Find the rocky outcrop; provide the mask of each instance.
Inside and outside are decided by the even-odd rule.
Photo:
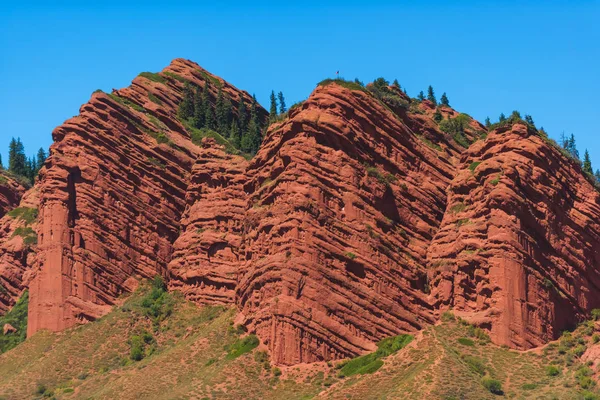
[[[37,233],[37,217],[39,202],[39,193],[36,185],[35,187],[26,192],[17,208],[13,208],[10,213],[0,219],[0,314],[3,314],[14,305],[23,292],[28,286],[32,278],[36,263]]]
[[[28,335],[40,329],[61,330],[75,324],[95,319],[107,312],[118,296],[133,289],[137,278],[165,275],[172,252],[172,244],[178,237],[190,172],[200,152],[190,131],[177,117],[177,108],[182,99],[185,83],[204,88],[206,81],[211,81],[209,100],[213,108],[219,85],[227,95],[235,108],[241,100],[249,110],[252,99],[248,93],[240,91],[187,60],[176,59],[159,74],[145,73],[134,79],[131,86],[109,94],[98,92],[82,107],[79,114],[54,130],[50,155],[40,175],[39,267],[30,289]]]
[[[459,154],[454,143],[430,120],[421,119],[421,114],[400,109],[395,112],[367,91],[351,90],[334,83],[316,89],[306,102],[291,112],[288,120],[272,126],[260,150],[248,169],[251,180],[246,186],[250,195],[244,230],[243,252],[246,262],[240,265],[236,301],[241,311],[240,319],[268,345],[275,363],[292,364],[353,356],[374,349],[375,342],[386,336],[419,329],[434,320],[433,309],[430,305],[425,259],[428,246],[442,220],[446,205],[446,188],[453,176],[454,166],[448,158]],[[435,143],[418,137],[426,133]]]
[[[193,167],[186,199],[188,206],[182,218],[182,233],[174,244],[173,260],[169,265],[169,288],[184,293],[188,299],[201,304],[234,304],[239,265],[245,260],[240,255],[247,200],[244,185],[247,181],[245,173],[248,162],[241,156],[228,154],[212,139],[205,138],[203,142],[203,147]]]
[[[494,131],[485,141],[474,144],[463,157],[459,170],[448,189],[448,207],[441,227],[430,247],[428,258],[437,305],[442,308],[453,308],[457,314],[489,330],[494,343],[522,349],[538,346],[556,338],[563,330],[571,328],[587,316],[592,308],[600,307],[600,194],[584,176],[579,165],[565,157],[558,148],[522,123]]]
[[[199,304],[235,305],[239,311],[237,320],[258,336],[270,351],[273,363],[287,365],[355,356],[374,349],[380,338],[418,330],[435,321],[447,309],[488,330],[494,342],[521,349],[543,344],[599,306],[600,196],[578,165],[530,127],[518,123],[487,134],[482,124],[448,107],[435,107],[430,101],[412,102],[396,87],[361,86],[347,82],[324,82],[302,103],[269,127],[258,154],[251,160],[234,153],[221,136],[196,130],[176,116],[186,83],[202,88],[210,81],[209,103],[214,108],[219,86],[237,111],[240,101],[249,109],[253,98],[189,61],[178,59],[159,74],[143,73],[126,89],[95,93],[79,114],[56,129],[50,154],[34,189],[25,194],[18,209],[0,219],[0,312],[7,310],[26,287],[30,287],[28,335],[40,329],[59,330],[103,316],[121,294],[134,290],[138,280],[159,274],[167,278],[169,287]],[[259,118],[266,119],[266,110],[259,108]]]
[[[0,219],[9,211],[17,206],[26,189],[23,185],[5,172],[0,169]]]

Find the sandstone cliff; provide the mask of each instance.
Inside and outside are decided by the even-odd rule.
[[[0,222],[0,277],[8,292],[0,298],[0,312],[11,305],[26,285],[30,288],[29,335],[40,329],[61,330],[105,315],[120,295],[134,290],[139,279],[163,275],[171,290],[178,290],[195,303],[233,305],[239,310],[236,320],[258,336],[270,351],[274,363],[286,365],[343,358],[374,350],[376,342],[387,336],[416,331],[436,322],[441,312],[449,309],[489,331],[494,342],[519,349],[541,345],[575,324],[599,304],[600,196],[578,166],[532,128],[522,124],[509,125],[488,133],[479,122],[446,106],[437,108],[429,101],[412,102],[398,89],[325,81],[309,97],[268,128],[258,154],[250,161],[223,145],[222,138],[201,137],[176,115],[186,81],[201,88],[210,80],[213,107],[219,85],[232,101],[234,111],[241,100],[250,108],[252,97],[189,61],[178,59],[159,74],[142,74],[127,88],[110,93],[96,92],[78,115],[53,131],[54,143],[35,189],[23,198],[22,207],[39,208],[38,226],[6,215]],[[38,244],[25,245],[14,232],[22,226],[38,232]]]
[[[251,97],[189,61],[176,59],[159,74],[144,74],[134,79],[131,86],[108,94],[98,91],[81,109],[80,114],[55,129],[49,157],[40,175],[39,270],[31,284],[28,333],[32,334],[40,329],[61,330],[77,323],[95,319],[107,312],[118,296],[133,289],[137,279],[166,273],[166,267],[171,257],[173,243],[179,235],[180,219],[185,207],[185,197],[190,172],[201,150],[193,143],[190,133],[177,117],[177,107],[181,100],[185,82],[203,88],[207,80],[212,81],[210,98],[213,108],[218,84],[228,94],[234,107],[242,100],[250,107]]]
[[[26,189],[23,185],[5,172],[0,170],[0,218],[4,216],[9,211],[17,206]]]

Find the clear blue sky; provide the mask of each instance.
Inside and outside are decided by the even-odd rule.
[[[398,80],[413,97],[431,83],[439,95],[447,91],[452,106],[483,121],[488,114],[494,121],[501,112],[508,114],[515,109],[530,115],[556,139],[562,131],[575,134],[581,154],[588,147],[595,168],[600,168],[600,115],[598,111],[600,42],[600,1],[512,1],[496,2],[454,1],[430,0],[426,2],[367,2],[339,1],[325,7],[322,2],[304,1],[287,6],[277,2],[200,2],[186,3],[106,1],[93,6],[83,2],[28,2],[4,1],[0,7],[0,151],[6,165],[8,143],[12,136],[21,137],[29,154],[50,145],[52,129],[75,114],[95,89],[109,90],[126,86],[140,71],[159,71],[175,57],[189,58],[239,87],[255,94],[264,106],[272,89],[283,91],[289,105],[308,96],[317,82],[340,71],[341,76],[369,81],[379,76]]]

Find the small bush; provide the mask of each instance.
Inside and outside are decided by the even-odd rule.
[[[276,377],[278,377],[282,375],[282,371],[277,367],[274,367],[272,370],[272,374]]]
[[[356,256],[354,253],[350,252],[347,252],[346,251],[345,256],[348,258],[352,260],[353,260],[357,257]]]
[[[466,355],[462,357],[463,361],[468,365],[470,369],[478,374],[483,376],[485,373],[485,369],[486,371],[485,365],[482,360],[478,358],[473,356]]]
[[[28,291],[25,291],[14,306],[4,315],[0,317],[0,328],[7,324],[9,324],[15,328],[16,332],[12,333],[8,333],[5,335],[0,334],[0,354],[12,349],[22,342],[26,339],[28,308]]]
[[[29,225],[36,221],[38,216],[38,209],[34,208],[22,207],[18,207],[8,212],[7,215],[15,219],[19,218],[24,221],[28,225]]]
[[[373,353],[358,357],[351,360],[342,365],[339,375],[342,376],[350,376],[358,374],[369,374],[375,372],[383,365],[383,361],[379,359],[388,356],[398,351],[410,343],[413,339],[413,335],[400,335],[384,339],[378,343],[378,349]]]
[[[469,346],[473,347],[475,345],[474,341],[468,338],[467,338],[462,337],[457,339],[458,343],[465,346]]]
[[[596,321],[600,319],[600,309],[598,308],[594,308],[596,309],[592,309],[591,313],[591,317]]]
[[[348,81],[342,78],[339,78],[335,79],[326,79],[320,82],[319,82],[317,86],[326,86],[331,84],[334,83],[345,88],[352,90],[367,91],[364,87],[357,83],[352,81]]]
[[[165,78],[157,73],[147,72],[143,72],[138,75],[145,78],[146,78],[152,81],[160,83],[164,83],[166,81]]]
[[[533,390],[537,388],[538,386],[537,384],[531,383],[525,383],[527,384],[523,384],[522,387],[523,390]]]
[[[560,371],[558,367],[554,365],[549,365],[547,366],[546,367],[546,374],[551,377],[556,376],[560,374]]]
[[[450,213],[456,214],[461,212],[465,210],[466,206],[464,203],[460,202],[452,206],[450,210],[452,212]]]
[[[494,394],[498,394],[499,395],[503,394],[501,383],[500,381],[486,376],[487,377],[483,377],[481,381],[483,386],[489,391]]]
[[[456,320],[455,319],[455,317],[453,313],[449,311],[444,311],[446,312],[442,313],[441,318],[442,322],[447,322]]]
[[[252,334],[240,339],[239,339],[230,346],[227,356],[228,359],[234,359],[238,357],[251,351],[259,345],[259,339],[254,335]]]
[[[162,102],[157,96],[150,92],[148,92],[148,96],[149,100],[155,103],[155,104],[162,105]]]
[[[592,337],[592,342],[595,344],[599,342],[600,340],[600,335],[596,334],[593,334]]]
[[[147,159],[148,163],[157,167],[164,170],[166,167],[166,165],[159,160],[153,157],[148,157]]]
[[[469,169],[473,174],[474,172],[474,171],[477,167],[478,166],[482,163],[480,162],[473,162],[469,165]]]

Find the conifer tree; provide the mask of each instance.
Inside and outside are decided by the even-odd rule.
[[[428,88],[428,90],[427,99],[433,103],[435,105],[437,105],[437,101],[435,96],[434,91],[431,85]]]
[[[241,147],[243,151],[251,153],[255,153],[258,149],[261,143],[262,138],[261,135],[261,128],[260,123],[258,118],[257,107],[257,101],[255,96],[253,96],[253,101],[251,106],[250,117],[247,129],[244,133],[242,137],[241,143]]]
[[[423,91],[420,91],[417,97],[419,101],[423,101],[425,98]]]
[[[27,159],[25,155],[24,147],[19,137],[16,141],[13,137],[9,145],[9,163],[8,170],[14,174],[21,176],[28,176],[27,171]]]
[[[216,121],[216,128],[219,132],[225,136],[227,135],[229,127],[229,121],[231,109],[230,103],[227,97],[222,93],[222,87],[220,87],[218,93],[215,107]]]
[[[26,176],[31,184],[33,184],[37,175],[37,173],[36,168],[37,170],[36,160],[33,156],[27,160],[26,165]]]
[[[397,79],[394,79],[394,80],[392,85],[398,89],[401,90],[401,87]]]
[[[3,170],[4,168],[2,161],[2,157],[0,153],[0,170]]]
[[[441,97],[440,101],[441,105],[448,106],[449,108],[449,101],[447,96],[445,92],[444,92]]]
[[[231,123],[229,131],[229,139],[232,144],[232,145],[238,149],[240,149],[242,135],[239,127],[236,121],[234,119]]]
[[[593,175],[593,170],[592,166],[591,161],[588,150],[586,149],[584,154],[583,167],[584,172],[589,173],[587,174]]]
[[[210,83],[206,79],[204,89],[202,95],[202,100],[204,108],[204,127],[212,130],[216,129],[215,123],[214,112],[210,102]]]
[[[283,93],[281,91],[278,93],[279,109],[280,114],[284,114],[287,110],[285,101]]]
[[[486,128],[490,128],[491,124],[490,118],[488,117],[486,117],[485,122],[485,124]]]
[[[505,117],[504,113],[501,113],[499,117],[499,122],[502,122],[506,121],[506,115]]]
[[[247,112],[245,103],[242,96],[240,95],[239,103],[238,104],[237,117],[239,130],[242,132],[245,132],[247,127]]]
[[[575,139],[574,134],[571,134],[570,138],[568,140],[568,144],[567,149],[573,158],[579,159],[579,153],[576,147],[576,143]]]
[[[532,115],[525,115],[525,119],[526,123],[533,127],[535,127],[535,124],[531,116]]]
[[[203,99],[202,92],[199,87],[197,87],[194,96],[194,115],[193,119],[195,127],[199,129],[204,127],[205,123],[204,119],[205,117],[205,111]]]
[[[178,108],[178,115],[180,119],[185,120],[194,116],[194,105],[193,90],[190,84],[186,83],[184,87],[183,94],[183,98]]]
[[[47,157],[47,154],[43,148],[40,148],[37,153],[36,158],[35,164],[36,164],[35,174],[37,177],[37,175],[42,167]]]
[[[598,183],[599,181],[600,183],[600,169],[597,169],[595,173],[595,177]]]
[[[270,110],[269,117],[271,121],[275,120],[277,116],[277,102],[276,97],[274,91],[272,91],[270,97]]]

